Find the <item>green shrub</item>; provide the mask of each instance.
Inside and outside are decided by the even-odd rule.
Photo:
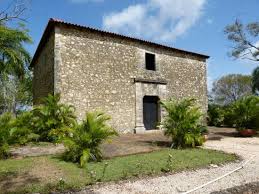
[[[241,130],[247,128],[254,129],[258,129],[259,127],[259,97],[255,96],[247,96],[249,97],[245,97],[237,101],[232,105],[233,111],[233,116],[235,127],[239,130]]]
[[[233,103],[231,104],[230,104],[226,106],[223,107],[224,114],[224,118],[223,125],[226,127],[235,127],[235,122],[234,124],[235,116],[235,115],[233,107]]]
[[[23,112],[19,115],[13,120],[11,129],[10,133],[11,133],[10,143],[13,144],[17,143],[21,145],[24,145],[29,142],[33,141],[37,141],[39,137],[39,135],[34,133],[34,129],[33,112],[31,111],[26,111],[28,112]]]
[[[77,125],[74,129],[73,135],[72,135],[65,140],[64,143],[67,149],[67,151],[64,156],[66,160],[74,162],[79,162],[81,167],[82,167],[86,164],[88,160],[94,160],[98,161],[102,159],[102,154],[100,148],[101,143],[105,140],[109,138],[114,135],[117,135],[117,132],[106,123],[106,122],[110,120],[110,117],[101,112],[87,112],[85,119],[81,124]]]
[[[162,126],[165,130],[165,135],[172,138],[172,146],[176,148],[193,147],[198,146],[203,144],[204,139],[201,133],[202,128],[200,124],[202,118],[202,114],[199,107],[196,105],[196,101],[193,99],[186,99],[178,101],[171,99],[169,101],[165,101],[161,102],[162,107],[166,110],[167,114],[162,122]]]
[[[219,127],[223,125],[224,117],[224,110],[222,106],[214,104],[209,104],[208,107],[208,125],[211,126],[215,126]]]
[[[5,113],[1,115],[0,116],[0,159],[4,159],[8,158],[9,154],[9,145],[8,143],[10,139],[10,133],[11,125],[13,118],[13,117],[11,113]]]
[[[46,141],[55,142],[60,140],[60,138],[65,136],[70,132],[67,132],[67,129],[73,128],[76,124],[76,120],[75,111],[74,107],[70,105],[66,105],[59,102],[60,100],[60,96],[61,95],[58,94],[54,95],[50,95],[42,100],[42,105],[39,106],[34,108],[33,112],[35,125],[36,133],[40,135],[40,140],[42,141]]]

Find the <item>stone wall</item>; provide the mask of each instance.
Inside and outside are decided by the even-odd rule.
[[[121,132],[132,132],[135,127],[135,88],[132,77],[136,72],[136,48],[121,44],[115,44],[112,42],[105,42],[89,38],[89,34],[80,31],[62,28],[59,34],[56,34],[56,48],[58,45],[59,51],[55,48],[57,54],[54,58],[60,58],[59,62],[55,65],[55,69],[59,69],[56,73],[55,77],[57,80],[55,84],[56,92],[60,92],[62,101],[66,103],[73,104],[76,108],[77,114],[80,119],[84,118],[86,111],[100,110],[105,112],[112,117],[112,125]]]
[[[33,104],[39,104],[41,98],[45,97],[49,94],[53,94],[54,90],[54,33],[51,33],[51,34],[48,40],[45,44],[34,65],[33,70]]]
[[[151,92],[162,100],[171,97],[179,98],[188,97],[192,97],[197,98],[204,112],[207,110],[206,64],[204,58],[199,57],[189,54],[183,54],[179,52],[168,49],[164,49],[149,45],[142,44],[122,38],[114,38],[113,36],[88,30],[82,30],[67,28],[63,26],[58,26],[55,30],[55,92],[61,93],[61,98],[63,102],[73,104],[76,108],[77,114],[81,120],[84,116],[86,111],[101,110],[111,115],[112,119],[111,123],[115,128],[121,132],[133,132],[136,126],[140,125],[142,108],[141,104],[143,96]],[[145,52],[150,52],[156,54],[156,59],[157,71],[145,70]],[[166,84],[147,83],[135,82],[133,78],[148,80],[165,80]]]

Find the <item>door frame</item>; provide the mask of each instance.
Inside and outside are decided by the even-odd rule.
[[[156,96],[161,100],[165,100],[167,97],[167,84],[163,82],[164,83],[155,82],[157,83],[151,82],[153,83],[143,80],[139,81],[135,81],[135,107],[135,133],[143,133],[161,131],[159,130],[146,130],[145,125],[144,127],[143,112],[143,100],[144,96]],[[159,112],[161,120],[163,120],[164,110],[160,108]]]

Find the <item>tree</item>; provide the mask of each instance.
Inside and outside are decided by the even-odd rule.
[[[253,93],[258,94],[259,94],[259,66],[253,70],[252,77],[252,85]]]
[[[10,2],[5,9],[1,10],[0,11],[0,25],[6,24],[6,23],[14,20],[23,21],[21,22],[26,22],[26,17],[25,19],[24,15],[28,7],[28,4],[30,4],[30,0],[11,0]]]
[[[242,24],[239,20],[236,20],[235,23],[227,26],[226,25],[225,32],[227,35],[228,40],[232,41],[234,44],[233,48],[230,54],[232,57],[237,58],[246,59],[254,61],[259,62],[259,43],[257,38],[259,34],[259,23],[258,21],[250,23],[246,25]]]
[[[30,72],[26,70],[26,74],[24,76],[22,80],[20,80],[16,77],[13,77],[9,79],[2,81],[0,81],[0,114],[3,112],[11,112],[15,114],[16,115],[20,113],[22,111],[27,109],[32,106],[32,76]]]
[[[30,62],[31,58],[29,54],[24,47],[24,44],[31,43],[31,39],[28,34],[28,32],[25,28],[23,24],[18,24],[18,26],[12,28],[8,27],[9,22],[15,19],[20,20],[25,20],[21,17],[25,9],[17,1],[13,1],[4,11],[0,11],[0,71],[0,112],[5,112],[10,111],[16,113],[17,107],[30,104],[31,94],[31,75],[28,66]],[[14,6],[13,11],[10,11],[10,8]],[[12,25],[16,26],[15,24]],[[22,103],[27,102],[24,104]]]
[[[212,93],[213,97],[215,103],[222,105],[227,105],[231,103],[236,101],[241,98],[252,94],[252,83],[251,76],[247,75],[237,74],[230,74],[225,76],[224,76],[217,80],[213,83]]]

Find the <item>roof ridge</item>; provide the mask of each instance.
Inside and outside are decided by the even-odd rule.
[[[149,41],[144,39],[133,37],[104,30],[99,29],[92,27],[86,26],[68,22],[58,18],[50,18],[49,21],[38,46],[34,55],[33,59],[32,59],[30,67],[32,67],[44,43],[44,39],[46,39],[50,30],[51,30],[52,25],[57,24],[61,24],[66,25],[71,27],[75,27],[83,29],[86,29],[94,31],[111,35],[122,38],[126,38],[129,40],[142,42],[143,43],[152,45],[165,48],[168,49],[172,49],[175,51],[187,53],[191,55],[194,55],[205,58],[205,59],[209,58],[209,56],[202,54],[194,52],[176,48],[171,46],[158,43]]]

